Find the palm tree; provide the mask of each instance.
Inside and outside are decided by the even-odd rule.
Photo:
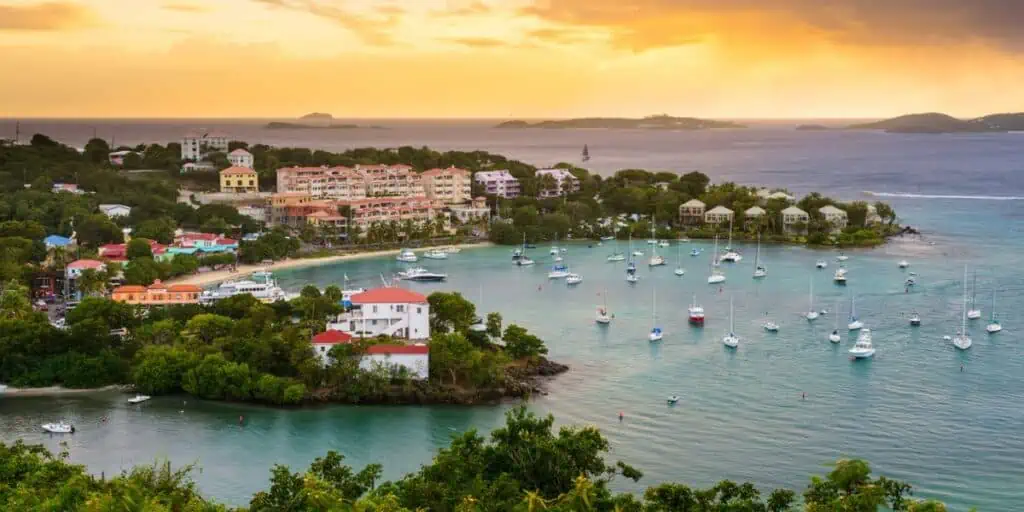
[[[546,510],[548,507],[547,503],[541,495],[536,491],[527,491],[522,502],[527,512],[536,512],[542,510]]]
[[[95,269],[84,269],[76,280],[76,284],[79,291],[84,295],[94,295],[102,293],[106,288],[106,282],[104,273],[97,272]]]

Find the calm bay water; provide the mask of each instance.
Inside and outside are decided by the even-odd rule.
[[[486,129],[485,123],[401,124],[382,131],[268,132],[250,124],[136,122],[108,125],[123,142],[176,139],[185,126],[218,127],[253,141],[332,148],[412,144],[442,148],[485,149],[540,164],[573,159],[585,142],[590,145],[596,169],[605,172],[624,167],[678,170],[703,169],[715,180],[786,186],[797,192],[818,190],[847,199],[865,198],[863,190],[886,192],[903,221],[926,232],[925,240],[900,240],[875,250],[849,252],[850,283],[845,289],[832,285],[833,254],[782,245],[761,248],[770,275],[761,283],[751,279],[754,247],[744,245],[745,260],[726,268],[728,280],[721,289],[706,284],[708,258],[690,258],[688,243],[680,251],[686,276],[673,276],[677,248],[666,249],[669,265],[652,271],[641,269],[642,282],[631,288],[623,279],[623,265],[604,262],[610,248],[571,244],[565,260],[585,278],[575,289],[546,279],[547,248],[535,250],[536,268],[513,268],[507,247],[472,250],[425,266],[451,274],[445,284],[409,286],[420,291],[459,290],[486,311],[500,311],[506,320],[526,326],[547,341],[553,358],[573,368],[551,383],[550,394],[529,404],[534,411],[554,414],[560,424],[597,424],[612,441],[612,457],[644,469],[643,485],[669,480],[705,485],[724,478],[802,489],[809,473],[827,470],[821,465],[840,457],[864,457],[881,473],[911,481],[919,494],[944,500],[956,509],[1010,510],[1024,498],[1024,440],[1015,434],[1024,420],[1021,337],[1024,279],[1019,273],[1024,187],[1019,156],[1024,148],[1021,135],[918,136],[869,133],[796,132],[773,124],[732,132],[665,133],[586,131],[511,132]],[[71,397],[0,399],[0,438],[42,442],[53,449],[66,439],[72,459],[109,474],[127,466],[167,456],[177,463],[199,462],[201,488],[219,499],[239,504],[265,485],[271,463],[301,468],[328,449],[340,450],[355,465],[382,461],[389,479],[416,469],[455,433],[474,427],[484,432],[500,424],[507,406],[459,407],[329,407],[283,410],[164,397],[140,407],[128,406],[118,394]],[[978,298],[987,319],[993,286],[999,290],[997,308],[1006,330],[989,338],[978,320],[971,330],[975,347],[963,354],[941,339],[958,327],[963,264],[978,268]],[[373,286],[399,266],[389,258],[294,270],[279,275],[284,286],[339,284],[346,273],[354,285]],[[846,322],[851,294],[856,294],[859,315],[874,332],[876,360],[852,363],[847,356],[853,335],[836,347],[825,340],[838,312],[841,327]],[[91,135],[90,122],[51,122],[40,129],[72,144]],[[64,439],[37,434],[37,424],[59,417],[73,418],[80,432]],[[730,353],[719,341],[728,325],[728,298],[734,297],[740,349]],[[709,312],[704,330],[687,327],[685,309],[694,293]],[[616,319],[606,329],[595,326],[592,315],[604,292]],[[797,316],[808,307],[810,281],[814,282],[816,307],[830,310],[813,325]],[[897,260],[908,259],[919,276],[917,288],[905,294]],[[655,288],[663,343],[647,343]],[[765,334],[759,325],[765,313],[782,325],[779,334]],[[909,328],[906,315],[915,308],[925,319],[920,329]],[[668,409],[663,400],[673,393],[683,397],[678,406]],[[829,258],[828,270],[814,270],[814,260]],[[236,425],[239,414],[248,418],[246,427]],[[972,198],[912,196],[982,196]]]

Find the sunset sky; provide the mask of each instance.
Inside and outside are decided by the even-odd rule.
[[[594,115],[637,116],[659,113],[722,118],[881,117],[911,112],[942,111],[963,116],[1024,109],[1024,1],[1008,0],[48,0],[0,0],[0,117],[293,117],[317,110],[345,118],[426,117],[547,118]]]

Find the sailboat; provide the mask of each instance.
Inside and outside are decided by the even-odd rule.
[[[591,159],[589,152],[588,146],[585,144],[582,151],[581,157],[581,161],[583,162],[587,162]]]
[[[717,260],[718,252],[718,238],[716,234],[715,241],[715,247],[711,259],[711,274],[706,281],[710,284],[715,284],[724,282],[726,279],[725,275],[717,268],[718,264]]]
[[[653,342],[655,341],[659,341],[663,338],[663,333],[661,328],[657,326],[656,303],[656,289],[652,288],[652,328],[649,334],[649,341]]]
[[[761,265],[759,260],[760,248],[760,233],[758,233],[757,246],[755,257],[755,269],[753,273],[753,278],[757,279],[766,277],[767,273],[767,269],[762,265]]]
[[[627,282],[631,283],[636,283],[639,279],[636,273],[637,269],[635,263],[631,256],[627,264],[626,273],[626,278]]]
[[[966,350],[970,348],[973,343],[966,330],[967,312],[967,289],[966,285],[967,269],[965,264],[964,273],[963,302],[961,330],[953,337],[952,342],[955,347],[961,350]]]
[[[519,253],[519,258],[514,258],[517,265],[520,266],[529,266],[534,264],[535,262],[526,256],[526,251],[527,247],[526,240],[526,235],[524,232],[523,239],[523,246]]]
[[[616,262],[625,260],[625,255],[619,249],[617,239],[615,242],[615,250],[607,258],[607,262]],[[610,238],[614,240],[614,237],[610,237]],[[602,237],[603,241],[605,237]]]
[[[677,276],[682,276],[685,274],[685,270],[681,262],[681,244],[677,244],[677,266],[673,273]]]
[[[966,315],[968,319],[977,319],[981,317],[982,311],[977,307],[976,296],[976,272],[975,270],[973,277],[971,299],[970,303],[971,307],[968,310]]]
[[[553,244],[549,251],[549,254],[555,256],[559,255],[559,249],[557,244],[558,240],[558,236],[556,232]]]
[[[688,309],[688,320],[691,325],[699,326],[703,326],[705,318],[705,312],[703,307],[698,304],[695,293],[692,302]]]
[[[743,258],[740,254],[733,250],[732,245],[733,221],[730,217],[729,239],[727,247],[725,248],[726,252],[721,256],[720,261],[727,262],[731,262],[735,263],[740,261]]]
[[[730,325],[728,334],[724,336],[722,340],[724,345],[730,348],[736,348],[738,345],[740,340],[738,336],[735,335],[734,330],[734,316],[733,299],[734,298],[730,297]]]
[[[986,331],[990,334],[999,333],[1002,329],[1000,322],[996,319],[995,306],[995,297],[996,293],[993,288],[992,303],[990,315],[990,322],[986,327]]]
[[[854,330],[858,330],[864,327],[864,323],[860,321],[856,313],[855,296],[851,296],[851,306],[850,321],[848,324],[848,329],[852,331]]]
[[[657,245],[656,243],[652,245],[652,255],[649,260],[649,267],[660,266],[665,265],[665,261],[664,257],[657,254]],[[654,239],[655,233],[655,224],[652,216],[652,222],[651,233],[652,239]]]
[[[809,308],[804,317],[809,321],[813,321],[819,317],[819,312],[814,309],[813,296],[813,279],[811,279],[809,289]]]
[[[628,238],[629,242],[629,249],[631,256],[636,257],[638,257],[643,255],[643,251],[638,250],[634,250],[632,245],[631,238],[631,231]]]
[[[835,310],[836,314],[834,314],[835,321],[834,330],[829,334],[828,338],[831,343],[839,343],[841,340],[838,330],[838,320],[839,302],[837,298]]]
[[[597,308],[597,313],[595,319],[596,323],[605,325],[609,324],[612,318],[608,310],[607,305],[607,292],[606,290],[602,292],[603,304]]]

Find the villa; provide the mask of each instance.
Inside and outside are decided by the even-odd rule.
[[[557,197],[580,191],[580,181],[571,173],[564,169],[542,169],[536,171],[535,176],[540,188],[538,195],[543,198]],[[543,176],[552,176],[555,186],[552,188],[544,188]]]
[[[413,340],[424,340],[430,337],[429,306],[426,296],[403,288],[389,287],[373,289],[351,296],[352,309],[338,316],[334,322],[329,322],[326,329],[340,331],[354,336],[365,337],[388,336]]]
[[[754,220],[759,219],[765,215],[766,211],[762,208],[758,206],[753,206],[744,211],[744,218],[748,220]]]
[[[488,219],[490,215],[491,211],[487,205],[485,197],[478,197],[473,199],[471,205],[459,205],[448,207],[452,214],[461,224],[469,223],[481,219]]]
[[[220,189],[221,193],[254,193],[259,191],[258,176],[254,170],[248,167],[232,166],[220,171]]]
[[[406,369],[415,380],[424,380],[428,378],[429,372],[429,348],[424,344],[403,345],[393,344],[377,344],[368,347],[362,357],[359,365],[362,370],[370,370],[382,366],[387,367],[396,366]],[[335,345],[351,343],[353,337],[347,333],[336,330],[328,330],[314,336],[311,341],[314,352],[321,360],[322,364],[326,365],[331,362],[330,351]]]
[[[140,305],[153,306],[183,304],[197,304],[203,290],[199,286],[187,284],[175,284],[168,286],[163,284],[159,279],[147,287],[136,285],[126,285],[115,288],[112,292],[111,299],[117,302]]]
[[[723,206],[716,206],[704,214],[704,220],[706,224],[721,224],[730,222],[734,216],[734,212],[730,209]]]
[[[120,204],[100,204],[98,207],[99,211],[110,218],[130,216],[131,207]]]
[[[239,167],[253,169],[254,167],[254,156],[246,150],[242,148],[239,148],[232,151],[228,154],[228,160],[232,167]]]
[[[490,195],[494,195],[508,199],[518,197],[521,192],[521,185],[518,179],[513,176],[508,170],[498,170],[494,171],[487,171],[477,172],[474,176],[474,181],[482,185],[486,194]]]
[[[679,208],[679,215],[680,223],[687,225],[699,225],[704,221],[704,217],[706,205],[701,201],[697,199],[692,199],[682,204]]]
[[[807,225],[809,223],[810,217],[807,212],[795,206],[791,206],[781,211],[784,232],[791,234],[802,234],[806,233]]]
[[[847,212],[832,205],[826,205],[818,210],[819,212],[829,224],[832,229],[832,233],[839,233],[848,226],[848,216]]]

